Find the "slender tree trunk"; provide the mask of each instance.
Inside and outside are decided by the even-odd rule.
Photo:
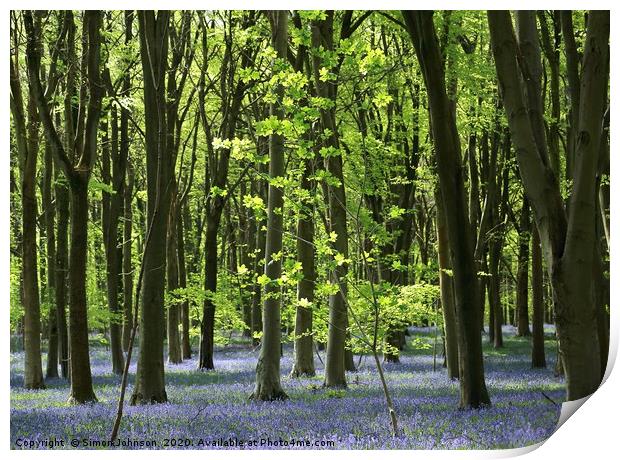
[[[58,212],[58,220],[56,240],[57,244],[56,248],[55,287],[55,302],[58,328],[59,346],[59,353],[61,372],[63,378],[69,378],[69,345],[66,314],[67,300],[68,248],[69,203],[70,201],[68,187],[66,183],[60,183],[60,176],[56,174],[55,194]]]
[[[532,368],[542,368],[546,367],[545,351],[544,344],[544,301],[543,278],[542,253],[537,229],[534,222],[532,225],[532,308],[533,312],[532,331]]]
[[[609,350],[609,318],[608,311],[609,305],[608,290],[606,286],[606,279],[603,273],[603,262],[601,258],[600,249],[597,242],[594,249],[593,277],[594,281],[594,294],[596,313],[597,332],[599,345],[599,352],[601,363],[601,373],[600,377],[602,381],[605,374],[608,362]]]
[[[337,266],[330,275],[331,282],[339,287],[339,291],[329,297],[329,319],[327,349],[325,368],[325,380],[324,385],[328,387],[346,387],[345,366],[345,347],[347,335],[348,316],[346,300],[347,296],[347,281],[348,263],[344,262]],[[326,146],[335,150],[326,160],[328,173],[340,184],[327,186],[328,194],[327,199],[329,211],[329,219],[330,231],[337,235],[332,245],[335,253],[342,256],[344,260],[348,259],[348,241],[345,186],[343,176],[343,165],[342,156],[339,149],[335,116],[335,107],[330,109],[321,109],[321,123],[324,130],[329,130],[330,134],[326,140]],[[327,51],[332,51],[334,47],[333,40],[333,11],[328,11],[326,20],[317,20],[312,23],[312,48],[322,48]],[[317,53],[313,57],[314,78],[318,96],[333,101],[334,106],[336,101],[336,86],[334,82],[323,82],[319,73],[325,64]],[[347,361],[352,361],[352,354]]]
[[[444,321],[445,351],[448,376],[451,379],[459,379],[459,356],[456,317],[452,277],[448,272],[451,268],[449,249],[448,234],[446,226],[446,219],[438,186],[435,191],[435,200],[437,208],[437,231],[438,261],[442,310]]]
[[[71,232],[69,278],[70,291],[69,300],[69,315],[71,374],[71,391],[70,402],[82,403],[96,400],[93,389],[90,368],[87,314],[86,282],[85,278],[87,259],[88,237],[88,180],[80,176],[71,179]]]
[[[133,217],[132,198],[134,183],[134,171],[133,166],[129,160],[129,120],[130,112],[128,108],[122,106],[120,116],[120,158],[125,158],[127,171],[125,187],[123,189],[124,200],[123,207],[124,214],[122,252],[122,262],[123,304],[122,347],[123,351],[128,351],[133,321],[133,289],[132,236]],[[125,25],[125,44],[129,45],[133,40],[133,25],[134,11],[125,11],[124,17]],[[122,88],[123,94],[128,94],[131,88],[131,74],[128,70],[123,77]]]
[[[432,12],[402,11],[405,22],[415,48],[422,71],[429,99],[429,107],[431,115],[431,126],[439,175],[439,180],[447,227],[454,277],[454,287],[459,343],[460,407],[465,408],[477,408],[488,405],[490,401],[485,383],[479,315],[480,311],[477,292],[477,275],[475,267],[470,224],[467,214],[467,208],[461,162],[460,141],[451,104],[446,91],[443,64],[434,27]]]
[[[489,343],[494,343],[495,339],[495,309],[491,305],[491,296],[490,292],[491,288],[491,282],[488,278],[483,281],[482,288],[481,301],[489,304]],[[490,273],[488,262],[485,254],[485,259],[483,262],[483,269],[485,273]]]
[[[572,16],[574,11],[568,10],[560,12],[561,27],[564,45],[566,65],[567,87],[570,100],[569,123],[567,135],[566,168],[566,172],[565,176],[566,180],[572,180],[573,174],[573,167],[575,160],[575,151],[577,143],[577,132],[579,121],[580,87],[580,80],[579,71],[581,64],[575,40]]]
[[[124,212],[123,235],[123,306],[124,312],[122,336],[122,342],[123,350],[127,353],[130,339],[133,320],[133,290],[134,286],[133,277],[132,248],[132,238],[133,216],[132,199],[134,183],[134,172],[133,167],[129,164],[127,174],[127,183],[124,192]]]
[[[48,350],[46,376],[48,378],[56,378],[60,375],[58,374],[59,352],[59,337],[58,333],[59,327],[55,294],[56,272],[56,249],[54,224],[55,218],[55,208],[52,202],[52,191],[53,159],[50,145],[46,145],[45,150],[45,171],[43,197],[43,210],[45,217],[45,221],[47,268],[47,286],[46,291],[47,301],[50,308],[48,319]]]
[[[598,169],[597,185],[598,191],[596,227],[596,237],[594,245],[594,256],[593,275],[595,282],[595,299],[597,307],[597,325],[599,341],[601,364],[601,379],[603,379],[608,365],[610,336],[609,313],[610,300],[609,279],[605,272],[609,273],[609,252],[610,248],[609,221],[609,209],[610,187],[609,183],[610,165],[609,124],[609,106],[605,115],[603,135],[601,139],[600,154]],[[607,261],[603,258],[607,254]],[[603,181],[604,177],[608,180]]]
[[[504,317],[500,297],[500,285],[499,260],[501,253],[501,241],[493,241],[490,246],[489,257],[489,267],[491,278],[489,281],[489,307],[493,314],[493,322],[490,324],[490,328],[493,328],[493,340],[494,348],[503,348],[503,342],[502,326]],[[496,234],[494,238],[499,238]]]
[[[180,213],[177,223],[178,259],[179,281],[179,287],[183,289],[187,288],[187,275],[185,257],[185,247],[184,228],[183,221],[184,217],[182,213]],[[186,299],[180,304],[180,313],[182,329],[181,341],[182,355],[182,359],[191,359],[192,352],[189,332],[190,328],[189,301],[190,300]]]
[[[284,198],[282,188],[270,182],[268,192],[267,228],[265,258],[265,274],[269,279],[265,289],[263,308],[263,336],[256,371],[256,384],[252,399],[268,401],[286,399],[288,395],[281,389],[280,378],[281,335],[281,289],[279,283],[282,265],[281,257],[273,258],[277,254],[281,254],[282,248]],[[276,52],[278,59],[285,60],[287,55],[288,29],[288,10],[279,10],[268,13],[272,30],[272,45]],[[284,149],[284,135],[271,134],[269,146],[269,176],[272,181],[285,176]],[[280,104],[276,102],[270,105],[270,116],[282,120],[285,115]],[[277,99],[283,98],[284,87],[280,84],[276,89]]]
[[[177,218],[178,214],[176,208],[177,204],[173,201],[170,207],[168,228],[167,249],[167,283],[168,291],[172,292],[178,289],[180,284],[179,282],[178,237]],[[180,311],[181,305],[174,301],[168,306],[167,323],[168,355],[168,362],[172,364],[177,364],[182,362],[182,354],[179,331]],[[172,196],[176,197],[176,187],[173,186]]]
[[[124,200],[124,190],[125,174],[127,158],[123,158],[119,153],[117,115],[115,107],[111,107],[111,114],[112,133],[111,142],[111,150],[108,145],[103,148],[104,179],[112,186],[113,194],[104,197],[102,213],[103,217],[104,243],[106,254],[106,287],[108,306],[111,314],[110,327],[110,347],[113,373],[118,375],[122,374],[124,366],[124,359],[122,347],[122,332],[121,328],[123,315],[119,301],[119,284],[123,281],[120,272],[122,266],[122,248],[118,236],[118,223]],[[110,164],[112,168],[112,176],[109,170]]]
[[[297,300],[295,330],[295,359],[291,377],[315,376],[312,324],[314,303],[314,286],[316,282],[316,276],[314,256],[314,211],[312,203],[304,203],[309,209],[301,209],[297,224],[297,256],[302,265],[303,278],[298,281],[297,288]],[[310,181],[310,175],[312,171],[312,161],[307,159],[301,182],[302,189],[307,190],[311,193],[312,189]]]
[[[203,306],[203,317],[201,325],[201,332],[198,367],[202,370],[209,370],[214,369],[213,356],[215,319],[215,305],[212,298],[216,291],[217,287],[217,236],[221,211],[216,211],[207,217],[207,226],[205,240],[205,270],[204,287],[206,294]]]
[[[243,230],[243,248],[241,254],[241,259],[242,263],[248,270],[252,270],[255,246],[256,224],[252,209],[246,209],[241,212],[245,214],[240,217],[240,226]],[[252,338],[252,304],[253,290],[248,283],[242,293],[242,311],[245,327],[243,331],[243,337]],[[242,182],[240,190],[240,198],[246,196],[246,189],[245,182]]]
[[[24,343],[25,355],[24,388],[29,389],[40,389],[44,388],[41,358],[41,327],[37,259],[36,225],[37,213],[36,184],[36,169],[39,143],[38,138],[39,125],[34,101],[35,95],[31,94],[28,106],[28,127],[26,127],[26,120],[18,73],[12,59],[11,62],[11,109],[19,154],[19,161],[21,172],[22,238],[22,275],[24,318]]]
[[[252,304],[252,326],[253,344],[256,345],[261,341],[253,335],[263,330],[262,320],[262,287],[256,282],[253,287]],[[256,239],[256,250],[255,269],[257,276],[259,273],[259,267],[264,267],[265,261],[264,255],[265,253],[265,238],[266,232],[262,228],[265,223],[261,220],[257,220]],[[262,186],[260,188],[262,191]]]
[[[531,224],[529,215],[530,213],[529,202],[524,196],[519,223],[519,246],[517,276],[516,295],[517,323],[517,336],[524,337],[530,335],[528,307],[529,283],[529,263],[530,253],[529,249]]]
[[[167,402],[164,375],[164,295],[166,268],[166,243],[170,201],[172,164],[167,143],[167,123],[165,105],[165,72],[167,59],[169,20],[170,12],[138,11],[140,43],[140,51],[144,76],[144,94],[146,138],[147,182],[147,212],[151,239],[144,255],[144,262],[143,296],[139,326],[140,334],[140,345],[135,388],[131,400],[131,405]]]

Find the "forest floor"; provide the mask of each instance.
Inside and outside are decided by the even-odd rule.
[[[255,402],[247,400],[254,387],[254,373],[258,352],[245,344],[235,344],[215,351],[215,371],[197,372],[196,357],[179,365],[166,365],[166,387],[169,403],[149,406],[126,407],[119,437],[123,442],[156,441],[154,448],[239,448],[238,443],[243,442],[245,448],[293,448],[369,449],[392,448],[415,449],[495,449],[521,447],[543,441],[554,432],[565,393],[562,380],[554,377],[555,343],[551,329],[547,331],[546,345],[548,369],[530,370],[530,339],[514,337],[514,328],[506,327],[505,332],[505,348],[496,351],[489,345],[487,336],[483,336],[486,380],[492,403],[490,408],[471,411],[458,411],[459,383],[448,379],[440,356],[436,357],[437,368],[433,370],[433,350],[408,346],[401,356],[401,364],[385,364],[386,377],[397,413],[400,437],[392,437],[385,402],[376,370],[370,357],[361,358],[358,372],[348,374],[348,390],[327,390],[321,388],[323,367],[317,358],[317,377],[294,379],[288,377],[292,364],[292,347],[285,347],[282,364],[282,385],[290,399],[283,402]],[[118,399],[120,378],[112,374],[108,351],[103,347],[93,347],[91,353],[93,377],[98,403],[78,407],[66,405],[69,392],[68,383],[61,379],[47,380],[47,389],[40,391],[23,390],[23,353],[11,353],[11,447],[18,448],[31,441],[26,447],[49,448],[36,442],[52,439],[64,440],[64,448],[71,448],[71,440],[83,449],[83,440],[103,441],[109,438]],[[431,329],[411,329],[412,337],[432,345],[436,336]],[[123,448],[149,448],[125,444]],[[248,446],[248,441],[257,442],[257,446]],[[131,363],[132,378],[136,366]],[[281,440],[290,445],[276,445]]]

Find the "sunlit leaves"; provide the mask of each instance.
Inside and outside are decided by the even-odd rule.
[[[389,209],[388,214],[390,219],[400,219],[406,212],[406,210],[395,205],[392,205]]]
[[[227,190],[214,185],[212,185],[210,191],[210,196],[215,197],[225,197],[229,194]]]
[[[310,302],[307,298],[303,297],[303,298],[298,299],[297,304],[300,308],[311,309],[312,307],[312,302]]]
[[[342,265],[347,264],[351,263],[351,259],[347,258],[342,254],[341,253],[337,253],[334,257],[334,260],[337,266],[344,266]]]
[[[379,68],[383,67],[385,63],[385,56],[382,50],[368,46],[366,51],[366,55],[359,61],[359,70],[362,75],[365,75],[370,72]]]

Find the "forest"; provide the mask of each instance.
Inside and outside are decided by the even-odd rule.
[[[520,447],[544,441],[555,429],[562,402],[582,399],[597,390],[606,371],[609,345],[610,281],[609,11],[284,11],[119,11],[10,11],[10,437],[12,449],[80,448],[419,449],[492,449]]]

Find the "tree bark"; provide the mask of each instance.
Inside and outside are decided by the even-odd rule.
[[[69,299],[69,326],[71,390],[69,402],[80,404],[96,400],[92,386],[89,353],[86,297],[86,273],[88,206],[88,184],[97,149],[97,134],[101,109],[101,100],[103,95],[100,71],[100,54],[102,13],[98,11],[86,11],[83,23],[85,49],[83,53],[82,68],[87,77],[81,88],[79,118],[77,123],[75,141],[72,151],[74,158],[69,158],[54,125],[40,79],[40,63],[41,57],[40,34],[33,24],[32,12],[24,12],[24,21],[27,34],[27,59],[30,89],[36,102],[40,118],[58,165],[68,179],[71,192],[71,237],[69,279],[70,292]],[[68,26],[68,55],[75,54],[70,50],[73,45],[72,34],[74,28],[72,14],[68,11],[65,16]],[[72,69],[68,72],[67,99],[72,92]],[[66,126],[69,132],[73,133],[72,117],[68,116]],[[72,106],[69,99],[65,107]],[[68,109],[66,114],[71,115]]]
[[[96,400],[92,385],[90,366],[87,314],[86,282],[85,278],[87,259],[88,237],[88,175],[79,174],[71,178],[71,226],[69,280],[69,331],[71,370],[71,391],[70,402],[79,404]]]
[[[191,359],[192,352],[190,338],[190,323],[189,302],[188,298],[181,303],[180,312],[182,331],[181,339],[182,359]],[[184,219],[183,213],[181,213],[177,222],[178,256],[179,282],[179,287],[183,289],[187,288],[187,274],[185,258],[185,244],[183,219]]]
[[[37,210],[36,187],[36,171],[38,151],[38,130],[39,126],[34,101],[36,94],[31,94],[28,107],[28,127],[26,127],[26,120],[19,78],[16,65],[11,58],[10,64],[11,104],[15,134],[19,155],[19,162],[21,173],[22,237],[22,286],[24,314],[24,343],[25,355],[24,388],[29,389],[40,389],[45,388],[43,377],[41,358],[41,332],[40,305],[38,281],[36,228]]]
[[[59,327],[55,295],[56,271],[56,248],[54,223],[55,219],[55,208],[52,202],[52,191],[53,159],[50,145],[46,145],[45,150],[45,170],[43,194],[43,210],[45,217],[46,251],[47,278],[46,295],[48,304],[50,308],[48,318],[48,350],[46,374],[46,378],[56,378],[60,375],[58,373],[59,353],[59,337],[58,333]]]
[[[321,81],[320,72],[324,64],[318,53],[313,55],[313,63],[314,75],[317,96],[331,100],[333,104],[332,109],[320,109],[321,128],[330,132],[325,142],[326,148],[333,149],[326,160],[326,168],[332,177],[340,183],[336,186],[332,185],[327,186],[328,194],[329,222],[330,232],[335,232],[336,238],[332,245],[334,252],[348,260],[348,241],[345,186],[343,176],[343,161],[339,146],[335,116],[336,91],[337,87],[333,81]],[[339,287],[339,291],[329,297],[329,318],[328,335],[324,385],[328,387],[346,387],[345,364],[345,347],[347,334],[348,316],[346,300],[347,294],[347,282],[348,262],[337,266],[330,274],[331,282]],[[333,26],[334,12],[328,10],[326,20],[316,20],[312,22],[312,46],[316,49],[322,47],[327,51],[333,51],[334,47],[333,38]],[[350,362],[353,357],[349,354]]]
[[[524,197],[519,222],[519,246],[517,276],[516,294],[517,324],[517,336],[522,337],[531,335],[529,324],[528,304],[529,286],[529,263],[530,253],[529,249],[530,241],[530,232],[531,228],[529,203],[526,196]]]
[[[118,135],[117,112],[114,105],[111,109],[111,147],[104,145],[103,151],[103,177],[105,182],[111,185],[113,193],[109,196],[105,191],[102,211],[103,221],[103,233],[106,256],[106,288],[108,307],[110,311],[110,346],[113,374],[122,375],[124,365],[124,359],[122,347],[122,313],[119,301],[119,285],[122,281],[121,273],[122,263],[122,248],[118,236],[118,225],[124,199],[124,187],[127,158],[122,156],[119,150]],[[110,165],[113,171],[110,177]],[[122,153],[128,153],[124,149]]]
[[[199,354],[199,362],[198,367],[202,370],[209,370],[214,369],[213,358],[215,315],[215,305],[211,297],[216,293],[217,285],[217,237],[221,211],[208,216],[205,240],[205,276],[204,287],[206,294],[205,300],[203,306],[203,317],[201,325],[201,332]]]
[[[460,407],[465,408],[477,408],[488,405],[490,401],[485,383],[479,315],[480,311],[477,293],[477,275],[475,267],[470,224],[467,214],[467,206],[461,161],[460,142],[453,111],[446,91],[443,64],[434,27],[432,12],[403,11],[403,16],[421,67],[429,99],[430,116],[443,205],[446,218],[452,265],[454,273],[454,287],[459,343]]]
[[[533,368],[542,368],[546,367],[545,351],[544,346],[544,301],[543,278],[542,253],[537,229],[534,222],[532,225],[532,308],[533,312],[532,331],[532,362],[531,364]]]
[[[255,254],[255,242],[256,226],[254,216],[254,210],[247,208],[240,211],[239,220],[239,226],[241,231],[242,241],[242,246],[240,254],[241,263],[251,272],[253,263],[253,257]],[[241,292],[242,312],[242,316],[245,326],[242,332],[242,336],[248,338],[252,338],[252,304],[253,290],[250,283],[246,283],[246,287]],[[246,181],[241,183],[239,194],[240,202],[246,195]]]
[[[252,311],[251,315],[253,343],[256,347],[261,341],[254,335],[262,331],[262,288],[258,283],[254,283],[252,298]],[[265,237],[266,233],[264,229],[265,221],[257,217],[256,219],[255,252],[256,257],[254,263],[254,269],[256,276],[260,275],[261,266],[264,271],[265,258]],[[266,195],[265,186],[261,181],[255,184],[258,195],[266,202]],[[258,154],[264,154],[264,143],[260,137],[258,140]],[[260,171],[264,173],[264,165],[259,165]]]
[[[179,280],[178,237],[176,201],[174,197],[170,209],[169,216],[167,246],[167,286],[170,293],[178,289],[180,285]],[[177,364],[182,362],[182,354],[179,331],[180,313],[181,305],[174,301],[168,306],[167,323],[168,355],[168,362],[172,364]],[[176,186],[173,186],[172,197],[176,196]]]
[[[593,11],[589,13],[580,96],[579,133],[575,157],[573,188],[567,220],[557,180],[544,155],[546,144],[537,138],[541,130],[539,117],[528,116],[521,92],[517,62],[517,49],[512,32],[510,13],[488,11],[493,52],[509,124],[525,189],[533,206],[553,289],[557,330],[567,382],[567,400],[579,399],[594,393],[600,382],[600,359],[594,307],[592,278],[582,273],[591,273],[593,261],[596,168],[601,140],[608,72],[609,38],[609,12]],[[528,102],[532,104],[532,88],[528,86]]]
[[[131,399],[131,404],[160,403],[167,401],[164,376],[164,355],[163,351],[164,331],[164,295],[166,268],[166,243],[170,201],[172,164],[167,143],[167,126],[165,92],[165,76],[167,67],[168,35],[170,12],[160,11],[156,14],[152,11],[138,11],[140,43],[140,52],[144,77],[144,91],[147,175],[147,218],[150,241],[144,252],[144,262],[143,296],[139,326],[140,334],[140,345],[135,389]]]
[[[59,343],[59,353],[61,372],[62,378],[69,378],[69,345],[66,313],[67,301],[68,248],[69,203],[70,201],[68,187],[66,183],[60,183],[60,175],[56,173],[55,197],[58,209],[58,221],[56,239],[56,261],[55,274],[56,278],[55,283],[55,302],[57,318]]]
[[[256,384],[252,399],[267,401],[287,399],[286,393],[282,390],[280,382],[281,328],[281,291],[279,280],[281,276],[282,261],[283,208],[284,204],[283,189],[272,182],[276,179],[283,178],[285,174],[284,149],[284,136],[279,134],[271,134],[269,141],[269,172],[270,182],[268,192],[267,227],[265,257],[265,275],[269,278],[265,289],[263,307],[263,334],[260,353],[256,369]],[[272,45],[276,52],[277,59],[286,61],[288,46],[288,10],[269,11],[272,34]],[[284,111],[278,101],[270,104],[270,115],[281,121],[284,117]],[[280,84],[276,89],[277,101],[281,100],[284,94],[284,87]]]
[[[134,170],[129,158],[129,124],[130,110],[126,107],[122,107],[120,114],[120,143],[119,147],[120,157],[125,159],[126,165],[125,186],[123,190],[124,201],[123,206],[124,220],[123,224],[122,259],[123,307],[124,311],[122,329],[122,348],[126,353],[128,349],[133,321],[133,289],[132,236],[133,216],[132,199],[134,183]],[[125,29],[125,45],[130,45],[133,40],[133,25],[134,11],[125,11],[124,15]],[[129,94],[131,87],[131,73],[127,70],[123,76],[122,89],[122,94]]]
[[[566,180],[572,180],[573,174],[573,167],[575,160],[575,150],[577,143],[577,133],[579,121],[580,87],[580,60],[576,45],[572,19],[573,11],[568,10],[560,12],[560,17],[562,34],[564,41],[564,45],[566,64],[566,72],[570,102],[569,123],[567,137],[566,166],[566,172],[565,176]]]
[[[129,163],[127,174],[127,183],[124,192],[124,212],[123,235],[123,304],[124,314],[122,334],[122,343],[123,349],[126,353],[128,350],[133,320],[133,294],[134,284],[133,280],[132,241],[133,214],[132,199],[134,183],[134,173],[133,166]]]
[[[298,281],[297,288],[297,296],[298,304],[296,308],[295,337],[295,359],[291,377],[315,376],[312,322],[313,318],[314,298],[314,288],[316,281],[316,274],[314,256],[314,211],[312,203],[306,203],[304,209],[300,210],[300,215],[297,222],[297,256],[302,265],[303,278]],[[304,172],[301,181],[301,188],[312,193],[312,186],[310,180],[310,175],[312,171],[312,160],[306,160]]]
[[[437,186],[435,192],[437,210],[436,225],[437,232],[438,260],[441,300],[442,310],[444,321],[445,351],[447,372],[450,379],[459,379],[459,356],[455,304],[454,306],[453,275],[447,272],[452,269],[450,259],[447,225],[439,189]]]
[[[545,11],[537,11],[541,32],[541,38],[542,48],[549,64],[550,74],[551,118],[548,123],[547,137],[550,161],[551,167],[559,180],[560,176],[560,134],[559,130],[560,116],[560,50],[560,24],[559,11],[554,11],[552,16],[554,31],[554,40],[552,40],[547,21]]]

